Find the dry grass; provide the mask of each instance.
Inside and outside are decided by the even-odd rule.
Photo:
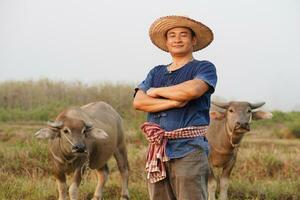
[[[299,177],[300,171],[300,140],[266,139],[253,139],[249,137],[244,140],[239,152],[237,164],[234,169],[231,177],[232,181],[230,186],[229,193],[231,199],[300,199],[300,181]],[[0,135],[0,179],[1,183],[0,190],[0,199],[54,199],[57,195],[55,182],[51,175],[47,161],[46,142],[38,141],[32,137],[33,133],[43,125],[39,124],[29,126],[24,124],[0,124],[2,128]],[[131,195],[133,200],[144,200],[148,199],[144,171],[146,145],[138,139],[140,138],[140,132],[131,132],[127,132],[129,137],[128,144],[129,161],[131,166],[130,187]],[[109,163],[110,169],[110,177],[105,189],[105,195],[106,199],[118,199],[120,192],[120,178],[115,161],[110,159]],[[92,172],[88,172],[81,186],[81,199],[88,199],[90,198],[96,184],[95,174]]]

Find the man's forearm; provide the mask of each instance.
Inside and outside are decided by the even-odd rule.
[[[157,112],[166,110],[174,108],[180,107],[181,103],[183,106],[183,103],[172,100],[159,98],[154,98],[147,95],[142,91],[138,91],[138,92],[134,100],[133,105],[135,109],[147,112]]]
[[[193,99],[197,98],[203,95],[209,88],[207,84],[203,81],[198,79],[199,80],[193,80],[187,81],[177,85],[166,87],[154,88],[150,90],[150,91],[146,93],[150,96],[157,96],[165,98],[172,100],[181,101],[189,101]]]
[[[170,100],[166,100],[162,101],[157,101],[157,103],[150,104],[146,104],[142,105],[135,109],[140,110],[146,112],[158,112],[166,110],[173,108],[174,108],[174,103],[170,102]]]

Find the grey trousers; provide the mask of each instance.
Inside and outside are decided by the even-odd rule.
[[[166,162],[167,178],[155,183],[148,182],[148,188],[150,200],[207,200],[208,198],[207,186],[208,182],[209,170],[208,158],[204,151],[198,150],[193,152],[182,158],[176,159],[171,159],[170,161]]]

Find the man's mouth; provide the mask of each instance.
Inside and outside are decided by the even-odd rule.
[[[176,48],[180,48],[184,46],[182,45],[174,45],[173,47]]]

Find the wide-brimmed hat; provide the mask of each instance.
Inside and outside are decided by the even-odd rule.
[[[209,45],[212,42],[213,38],[213,33],[210,28],[200,22],[184,16],[177,16],[173,15],[175,16],[168,16],[162,17],[156,20],[151,26],[149,30],[149,35],[152,42],[156,46],[164,51],[168,52],[168,50],[166,44],[166,33],[171,29],[177,27],[185,27],[190,28],[195,34],[196,39],[197,37],[197,42],[194,46],[194,52],[202,49]]]

